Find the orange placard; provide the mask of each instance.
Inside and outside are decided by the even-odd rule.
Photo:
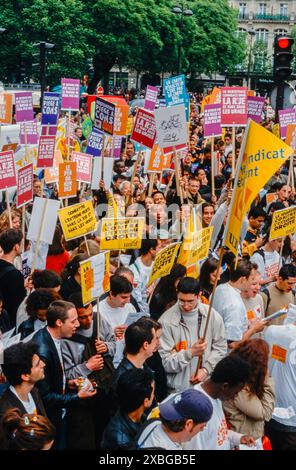
[[[86,288],[89,290],[93,288],[94,284],[94,282],[93,269],[89,269],[84,273]]]
[[[76,162],[67,162],[63,163],[60,163],[59,168],[59,198],[67,198],[72,197],[77,195],[77,191],[76,168]]]
[[[296,124],[288,124],[287,129],[285,142],[295,150],[296,150]]]
[[[56,150],[54,154],[53,167],[51,168],[45,168],[44,172],[44,176],[46,184],[54,183],[58,182],[59,176],[59,164],[63,162],[63,159],[62,154],[60,150]]]
[[[169,169],[170,167],[172,154],[163,155],[163,150],[156,144],[155,144],[152,149],[149,160],[147,170],[147,172],[161,172],[165,169]]]
[[[10,124],[12,120],[12,95],[7,93],[1,93],[0,96],[0,123],[3,124]]]
[[[278,197],[277,193],[267,193],[266,196],[266,200],[267,204],[270,204],[278,199]]]
[[[182,340],[184,341],[179,341],[181,342],[177,343],[175,348],[177,352],[181,351],[182,350],[186,350],[187,348],[187,342],[186,340]]]
[[[122,105],[116,104],[115,113],[114,131],[113,135],[122,136],[126,135],[127,131],[127,127],[129,111],[129,106],[127,105]]]
[[[287,350],[278,345],[273,344],[272,348],[272,352],[271,357],[276,360],[283,363],[286,363]]]
[[[16,152],[18,144],[16,143],[13,143],[9,144],[4,144],[2,147],[2,151],[6,151],[13,150],[11,151]]]
[[[253,90],[248,90],[247,95],[250,96],[255,96],[255,91]]]

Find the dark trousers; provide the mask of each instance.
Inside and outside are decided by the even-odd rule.
[[[270,440],[272,448],[272,450],[296,450],[296,432],[290,432],[280,431],[276,429],[272,426],[272,422],[271,424],[270,422],[266,424],[265,432],[268,437]]]

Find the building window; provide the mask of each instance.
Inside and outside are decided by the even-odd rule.
[[[266,5],[267,7],[266,3],[260,3],[259,6],[259,14],[262,15],[266,15]]]
[[[246,16],[246,10],[247,4],[245,3],[239,3],[239,17],[241,18],[245,18]]]
[[[288,14],[288,4],[286,3],[281,3],[280,6],[280,12],[279,12],[281,16],[287,16]]]
[[[268,42],[268,30],[266,29],[260,29],[256,30],[256,41]]]
[[[282,29],[278,29],[274,31],[274,36],[276,36],[280,34],[286,34],[288,33],[287,30]]]

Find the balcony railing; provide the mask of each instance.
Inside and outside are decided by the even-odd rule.
[[[285,22],[289,22],[291,18],[290,15],[274,14],[267,14],[269,13],[263,14],[256,14],[244,12],[245,13],[239,13],[239,17],[238,15],[239,20],[255,20],[264,21]]]

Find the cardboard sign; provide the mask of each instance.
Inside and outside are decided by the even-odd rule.
[[[54,154],[53,168],[46,168],[44,171],[44,177],[46,184],[49,184],[58,182],[59,176],[59,164],[63,162],[63,160],[62,155],[60,150],[56,150]]]
[[[179,105],[168,108],[160,108],[154,111],[158,144],[162,148],[172,147],[177,147],[183,144],[187,145],[188,139],[188,128],[186,118],[185,109],[184,105]]]
[[[144,107],[146,110],[150,111],[154,111],[158,96],[158,88],[157,88],[153,86],[147,85],[145,98]]]
[[[122,137],[118,136],[113,136],[113,156],[115,159],[119,159],[121,155],[122,139]]]
[[[286,144],[290,146],[295,150],[296,150],[296,124],[288,124],[286,134],[286,141],[285,139]]]
[[[287,127],[290,124],[296,124],[296,111],[294,108],[291,108],[287,109],[279,110],[279,115],[280,133],[281,139],[286,139]]]
[[[172,77],[164,79],[164,91],[166,106],[173,106],[185,103],[187,93],[186,92],[185,75],[181,75]]]
[[[127,124],[129,112],[129,106],[125,105],[118,105],[117,103],[115,110],[114,134],[114,135],[118,136],[122,136],[126,135]]]
[[[11,124],[12,118],[12,95],[8,93],[0,93],[0,124]]]
[[[52,243],[57,221],[58,211],[60,205],[60,201],[50,199],[46,198],[35,197],[34,200],[33,208],[28,231],[27,238],[29,240],[37,241],[38,237],[42,242],[49,244]]]
[[[104,292],[105,267],[106,263],[106,253],[100,253],[97,255],[93,256],[88,259],[84,261],[80,262],[81,285],[82,291],[82,300],[84,305],[86,305],[93,301],[102,295]]]
[[[128,119],[127,124],[126,135],[131,135],[133,128],[133,126],[134,120],[132,116],[129,116]]]
[[[79,110],[80,92],[80,80],[76,79],[62,78],[61,83],[62,88],[61,109],[64,110]]]
[[[55,136],[40,136],[38,151],[37,168],[50,168],[53,166],[53,162],[55,149]]]
[[[20,143],[24,145],[26,144],[31,145],[37,145],[38,141],[37,123],[36,119],[35,121],[25,121],[20,123]]]
[[[163,150],[156,144],[155,144],[150,154],[147,168],[147,172],[162,172],[164,168],[165,169],[168,168],[170,163],[171,157],[170,155],[164,155]]]
[[[296,206],[294,206],[281,210],[275,211],[273,214],[269,240],[277,239],[278,238],[285,237],[296,232]]]
[[[29,202],[33,201],[33,164],[31,163],[24,167],[19,169],[17,173],[17,198],[16,207],[18,208]]]
[[[248,89],[245,87],[223,87],[221,91],[221,126],[229,126],[233,127],[242,126],[246,126],[247,120],[248,105],[247,100],[247,93]]]
[[[86,153],[91,155],[94,157],[100,157],[102,153],[103,143],[103,133],[97,129],[93,128],[91,134],[89,135],[87,144]]]
[[[23,92],[21,93],[15,93],[15,103],[16,121],[17,123],[25,121],[33,121],[34,119],[33,104],[32,96],[32,92]]]
[[[44,126],[57,126],[58,119],[59,113],[59,97],[60,97],[59,93],[45,92],[43,96],[42,113],[41,125]]]
[[[113,219],[103,218],[102,220],[100,248],[110,250],[120,250],[140,248],[143,236],[143,232],[145,223],[145,218],[131,218]]]
[[[139,108],[137,111],[137,113],[132,133],[131,138],[134,142],[138,142],[146,147],[151,148],[153,147],[156,135],[156,131],[154,115],[149,112]]]
[[[262,122],[262,115],[265,99],[264,97],[248,96],[247,100],[248,106],[248,117],[258,123]]]
[[[200,261],[204,259],[208,256],[211,240],[213,230],[213,226],[211,226],[195,232],[188,233],[190,234],[185,237],[182,245],[180,251],[178,258],[178,263],[185,265],[187,267],[196,264]]]
[[[99,130],[108,134],[113,135],[114,131],[115,113],[115,104],[112,103],[97,97],[95,105],[95,112],[94,127]]]
[[[77,189],[76,166],[76,162],[73,161],[69,162],[64,162],[59,165],[59,198],[64,198],[75,197],[77,194]]]
[[[0,190],[5,190],[11,188],[13,188],[17,186],[16,172],[15,167],[14,155],[13,151],[6,151],[4,152],[0,152]]]
[[[210,104],[204,106],[204,138],[219,136],[222,134],[221,121],[221,105],[219,104]]]
[[[95,190],[100,189],[99,183],[102,178],[102,157],[98,157],[93,159],[91,189]],[[106,189],[110,189],[112,181],[113,170],[114,160],[113,158],[105,158],[104,161],[104,179],[105,187]]]
[[[182,243],[174,243],[159,251],[156,256],[154,261],[153,266],[148,283],[148,287],[155,281],[164,276],[169,274],[175,262],[176,258],[177,252],[181,244]]]
[[[81,237],[96,230],[97,224],[95,213],[93,208],[92,201],[86,201],[81,203],[80,203],[69,206],[59,210],[58,213],[59,219],[61,224],[65,239],[69,240]]]
[[[76,152],[72,152],[72,162],[76,162],[76,175],[77,181],[79,181],[85,183],[90,183],[91,181],[92,169],[92,156],[88,154],[84,153]]]

